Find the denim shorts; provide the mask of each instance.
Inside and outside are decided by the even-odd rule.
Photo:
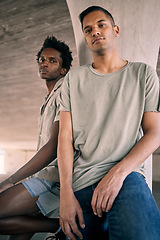
[[[22,182],[22,183],[26,188],[33,198],[35,196],[39,196],[39,197],[36,203],[41,212],[44,216],[53,217],[58,217],[59,213],[60,192],[60,188],[59,183],[51,181],[38,178],[31,178],[27,180]]]

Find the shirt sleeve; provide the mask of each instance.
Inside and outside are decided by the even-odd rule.
[[[145,107],[144,111],[146,112],[151,111],[160,112],[160,82],[156,72],[152,67],[148,66],[147,65],[146,76],[146,82],[145,99]]]
[[[59,97],[61,90],[61,86],[57,91],[57,95],[55,101],[54,105],[55,103],[55,110],[56,108],[55,115],[54,122],[59,121],[60,113],[60,108],[59,110],[60,106],[59,101]]]
[[[69,72],[64,79],[61,89],[61,91],[59,97],[59,111],[66,111],[71,112],[70,94],[69,76]]]
[[[56,101],[56,113],[55,117],[54,122],[59,121],[60,112],[59,109],[60,105],[59,107],[59,96]]]

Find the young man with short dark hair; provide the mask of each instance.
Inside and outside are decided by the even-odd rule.
[[[160,215],[152,194],[145,180],[145,170],[144,161],[160,146],[160,125],[159,80],[155,71],[149,66],[143,63],[131,62],[121,59],[118,52],[117,43],[117,39],[119,35],[119,28],[114,22],[113,18],[110,13],[98,6],[92,6],[80,13],[80,18],[85,40],[88,47],[92,53],[94,60],[92,64],[79,67],[70,71],[66,76],[63,83],[60,100],[60,126],[58,146],[58,161],[60,177],[60,223],[64,232],[68,238],[73,240],[78,239],[90,240],[107,239],[107,228],[109,235],[109,240],[156,240],[160,239]]]

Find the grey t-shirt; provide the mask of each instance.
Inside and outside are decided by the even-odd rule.
[[[73,190],[79,190],[92,184],[100,180],[111,168],[125,157],[137,142],[142,137],[143,133],[141,126],[142,117],[144,112],[153,111],[160,111],[159,100],[159,80],[155,71],[149,66],[143,63],[137,63],[129,62],[125,67],[118,71],[110,74],[101,74],[95,71],[91,65],[84,66],[71,70],[64,79],[60,96],[60,111],[71,111],[73,126],[74,147],[77,155],[74,160],[73,181]],[[144,163],[135,170],[145,176]]]

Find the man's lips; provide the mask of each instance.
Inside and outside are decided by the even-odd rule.
[[[47,73],[49,72],[45,69],[40,69],[39,72],[42,74]]]
[[[92,45],[97,42],[102,41],[100,40],[104,40],[104,37],[97,37],[92,40]]]

